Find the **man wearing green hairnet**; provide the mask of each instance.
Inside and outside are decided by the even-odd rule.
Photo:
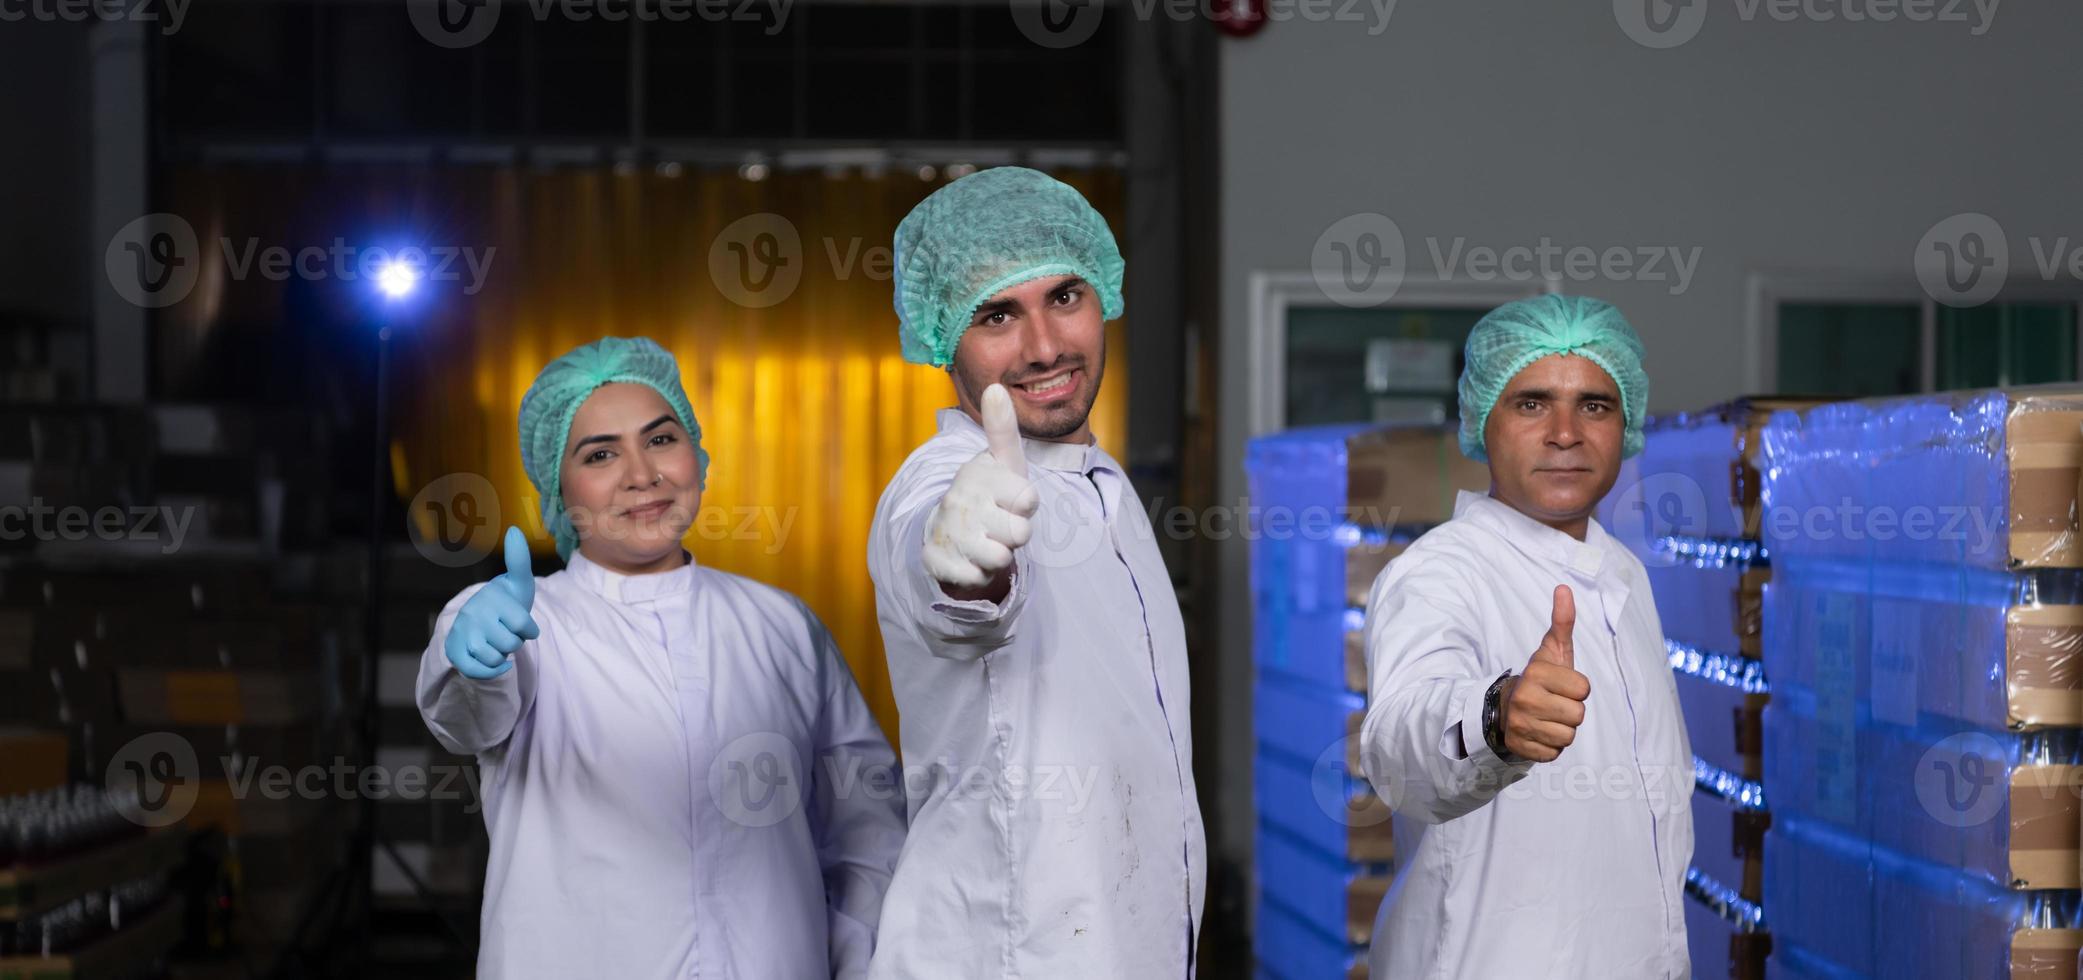
[[[1490,467],[1489,494],[1460,493],[1452,519],[1418,538],[1377,577],[1369,596],[1365,628],[1370,685],[1360,753],[1367,777],[1395,813],[1428,826],[1412,855],[1399,838],[1399,858],[1410,862],[1378,914],[1370,975],[1381,977],[1680,978],[1689,972],[1681,892],[1693,846],[1690,812],[1691,752],[1643,564],[1593,520],[1593,510],[1615,483],[1622,459],[1640,451],[1648,386],[1638,335],[1612,305],[1589,298],[1547,295],[1498,307],[1472,329],[1459,388],[1462,451]]]
[[[522,458],[565,569],[538,579],[519,528],[507,530],[505,573],[458,594],[441,613],[421,662],[416,695],[424,720],[443,747],[479,759],[490,843],[476,976],[483,977],[862,977],[869,966],[882,897],[903,835],[902,814],[891,793],[864,790],[895,775],[895,758],[828,632],[803,602],[778,589],[700,565],[681,544],[701,503],[709,459],[672,355],[649,339],[609,337],[560,356],[540,373],[520,403]]]
[[[910,455],[880,499],[869,543],[869,562],[897,705],[911,827],[884,909],[872,973],[878,977],[1190,977],[1206,874],[1204,840],[1192,775],[1185,645],[1181,617],[1150,526],[1122,465],[1095,443],[1088,418],[1104,374],[1104,321],[1120,316],[1123,263],[1108,225],[1074,189],[1030,169],[1007,167],[978,172],[939,189],[906,217],[895,234],[896,303],[906,359],[947,369],[957,407],[940,411],[938,433]]]

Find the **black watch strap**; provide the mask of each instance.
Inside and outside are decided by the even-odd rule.
[[[1505,684],[1512,675],[1509,670],[1498,676],[1487,689],[1484,696],[1482,719],[1482,730],[1485,743],[1500,760],[1511,762],[1517,760],[1505,748],[1501,720],[1501,695]]]

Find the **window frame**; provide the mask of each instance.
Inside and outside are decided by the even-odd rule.
[[[1257,270],[1250,275],[1251,347],[1249,438],[1274,433],[1286,428],[1286,357],[1289,311],[1298,308],[1417,310],[1450,308],[1486,311],[1504,303],[1559,291],[1561,282],[1553,277],[1481,281],[1411,275],[1394,284],[1377,282],[1356,294],[1360,302],[1333,300],[1318,283],[1314,273],[1307,270]]]
[[[1851,272],[1776,272],[1751,274],[1746,285],[1746,340],[1745,389],[1754,392],[1778,392],[1778,360],[1781,305],[1788,303],[1896,305],[1915,305],[1919,311],[1918,391],[1908,394],[1928,394],[1937,391],[1938,302],[1927,294],[1914,276]],[[2007,282],[2002,292],[1989,303],[2067,304],[2074,310],[2077,335],[2075,375],[2083,384],[2083,282],[2035,281]]]

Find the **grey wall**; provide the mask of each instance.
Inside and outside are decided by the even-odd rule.
[[[1308,270],[1317,237],[1342,216],[1377,211],[1398,223],[1415,269],[1429,271],[1428,236],[1500,248],[1517,244],[1700,247],[1699,271],[1687,291],[1672,296],[1667,283],[1596,281],[1563,284],[1616,302],[1639,328],[1647,346],[1655,412],[1699,406],[1770,384],[1769,372],[1746,378],[1745,279],[1757,271],[1862,269],[1909,277],[1911,252],[1932,223],[1960,211],[1985,211],[2005,227],[2017,280],[2027,236],[2083,238],[2083,134],[2077,122],[2082,93],[2083,5],[2003,2],[1979,38],[1964,23],[1776,22],[1762,9],[1747,23],[1738,14],[1750,1],[1714,2],[1699,33],[1680,47],[1655,51],[1629,40],[1609,3],[1507,3],[1496,0],[1402,0],[1377,37],[1366,22],[1271,22],[1258,37],[1221,43],[1223,177],[1220,500],[1235,500],[1246,491],[1241,459],[1250,421],[1250,275],[1257,270]],[[1201,750],[1222,753],[1224,772],[1249,772],[1250,618],[1246,542],[1221,545],[1221,728]],[[1221,837],[1210,843],[1240,861],[1250,852],[1250,784],[1238,777],[1221,788]],[[1842,10],[1845,0],[1809,0],[1813,6]]]

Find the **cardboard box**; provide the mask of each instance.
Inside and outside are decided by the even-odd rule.
[[[2051,977],[2067,977],[2075,975],[2079,968],[2079,954],[2083,954],[2083,929],[2057,928],[2029,928],[2017,930],[2012,934],[2009,961],[2010,980],[2044,980]]]
[[[1612,521],[1641,521],[1634,529],[1647,541],[1668,535],[1702,538],[1759,539],[1762,520],[1761,432],[1774,411],[1806,409],[1825,402],[1819,399],[1752,396],[1691,412],[1652,417],[1645,422],[1645,450],[1637,459],[1631,479],[1644,491],[1633,498],[1644,506],[1641,514],[1614,514]],[[1616,485],[1615,494],[1626,499],[1629,482]]]
[[[1347,501],[1354,523],[1377,527],[1423,527],[1450,520],[1458,491],[1487,492],[1490,481],[1487,464],[1470,460],[1459,451],[1457,429],[1443,426],[1398,426],[1365,431],[1347,439]]]
[[[1341,936],[1341,923],[1321,923],[1295,909],[1262,897],[1257,908],[1256,927],[1251,937],[1254,958],[1259,964],[1258,976],[1363,978],[1367,976],[1368,948],[1354,946]],[[1211,946],[1204,938],[1210,934],[1204,931],[1203,954]]]
[[[2028,890],[2083,888],[2083,767],[2067,764],[2070,733],[1987,733],[1947,728],[1907,729],[1891,724],[1856,724],[1846,728],[1814,714],[1819,706],[1833,701],[1776,681],[1772,703],[1766,710],[1766,787],[1776,821],[1789,814],[1917,860],[1979,877],[2001,888]],[[2039,739],[2056,739],[2051,761],[2040,761]]]
[[[1366,640],[1364,630],[1347,630],[1344,636],[1344,674],[1346,687],[1350,692],[1367,695],[1370,685],[1365,646]]]
[[[1395,860],[1392,817],[1385,803],[1376,796],[1362,774],[1315,767],[1301,760],[1261,753],[1254,758],[1253,778],[1258,818],[1262,825],[1278,828],[1286,839],[1306,844],[1319,856],[1336,856],[1353,865],[1383,865]],[[483,822],[481,816],[464,814],[472,831]],[[461,801],[444,805],[460,811]],[[412,827],[400,818],[398,825]]]
[[[1765,838],[1771,819],[1767,812],[1746,808],[1701,789],[1695,789],[1691,805],[1695,839],[1692,866],[1702,873],[1733,890],[1742,898],[1753,903],[1763,901],[1763,851]]]
[[[1347,549],[1346,578],[1346,599],[1351,607],[1365,609],[1373,583],[1392,560],[1407,548],[1407,543],[1400,542],[1375,544],[1363,542]]]
[[[1922,716],[1938,716],[1983,729],[2022,731],[2083,726],[2083,605],[2044,604],[2011,606],[2009,591],[1989,588],[1993,575],[1931,566],[1789,558],[1776,561],[1764,623],[1767,673],[1775,687],[1783,681],[1814,690],[1829,676],[1852,678],[1878,719],[1902,725],[1919,724]]]
[[[2074,897],[2040,891],[2010,889],[1945,865],[1910,858],[1901,852],[1782,814],[1776,817],[1767,849],[1767,912],[1773,936],[1773,963],[1803,976],[1840,975],[1839,970],[1874,977],[1951,976],[2072,977],[2083,930],[2033,926],[2034,922],[2063,922]]]
[[[1696,759],[1750,781],[1763,780],[1763,711],[1770,698],[1759,660],[1704,653],[1680,646],[1672,648],[1673,670],[1680,706]]]
[[[192,725],[288,725],[310,718],[317,704],[317,676],[309,671],[237,670],[172,670],[124,669],[117,673],[123,715],[129,724],[153,726]]]
[[[1347,904],[1348,910],[1347,939],[1355,945],[1367,945],[1371,943],[1373,926],[1378,912],[1393,879],[1387,875],[1364,875],[1353,878],[1347,889]]]
[[[1652,555],[1644,564],[1666,637],[1703,650],[1752,657],[1761,656],[1763,590],[1771,571],[1738,563],[1700,566],[1665,555]]]
[[[62,786],[68,782],[70,763],[69,739],[65,733],[45,730],[9,728],[0,730],[0,797],[26,793]]]

